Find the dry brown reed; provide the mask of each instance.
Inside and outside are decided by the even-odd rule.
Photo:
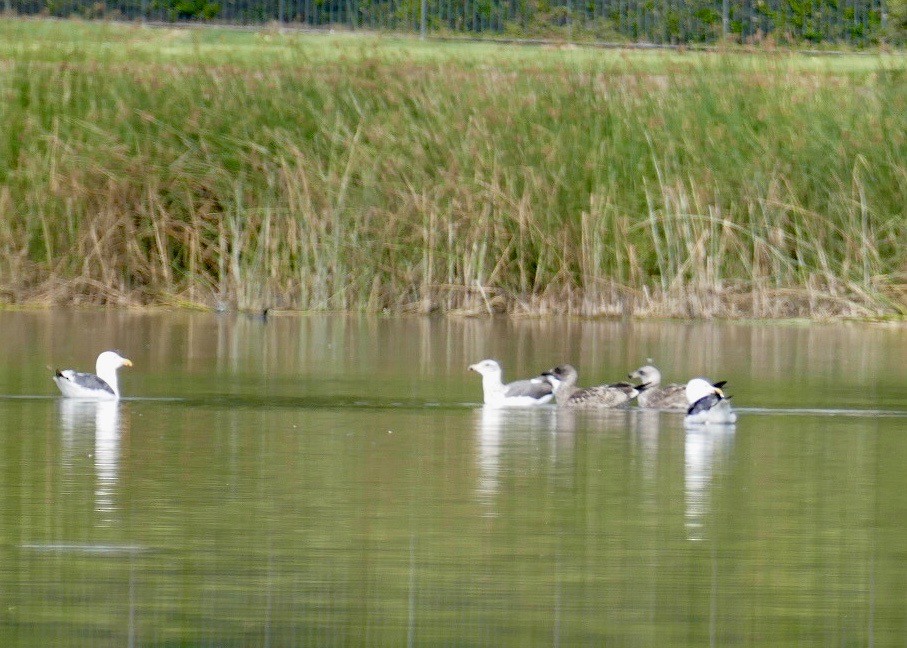
[[[480,64],[468,57],[439,59],[405,50],[392,56],[368,51],[326,62],[298,52],[281,61],[151,60],[137,55],[127,64],[82,50],[55,60],[46,52],[9,55],[9,71],[0,82],[0,113],[7,128],[0,144],[0,297],[6,302],[261,307],[485,315],[489,313],[680,317],[886,317],[904,314],[907,279],[907,92],[903,67],[883,66],[870,72],[800,70],[790,57],[740,59],[724,56],[641,65],[517,57]]]

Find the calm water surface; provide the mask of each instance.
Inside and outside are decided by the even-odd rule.
[[[484,321],[276,316],[265,323],[242,316],[109,313],[0,313],[0,645],[400,646],[661,645],[902,645],[907,624],[907,326],[577,322],[564,320]],[[518,379],[566,360],[578,365],[582,383],[618,380],[651,356],[673,380],[698,375],[727,380],[741,419],[732,429],[685,432],[677,415],[639,412],[488,411],[480,406],[480,381],[465,366],[489,355],[503,360],[506,376]],[[97,351],[120,349],[136,366],[121,371],[122,402],[98,405],[59,400],[47,367],[92,368]]]

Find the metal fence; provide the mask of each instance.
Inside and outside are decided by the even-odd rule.
[[[274,22],[303,27],[327,27],[402,32],[420,32],[425,35],[513,38],[540,38],[575,41],[642,42],[657,44],[711,43],[726,38],[748,43],[769,37],[778,42],[871,44],[883,38],[887,32],[885,0],[0,0],[0,4],[9,14],[161,21],[198,21],[237,24],[262,24]]]

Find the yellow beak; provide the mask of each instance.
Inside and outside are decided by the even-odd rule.
[[[123,364],[123,366],[132,367],[133,365],[132,361],[128,359],[124,359]]]

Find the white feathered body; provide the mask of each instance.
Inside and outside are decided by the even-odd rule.
[[[94,378],[99,384],[101,381],[96,375],[76,372],[68,369],[59,372],[52,378],[65,398],[78,398],[100,400],[115,400],[120,396],[111,388],[105,390],[99,386],[93,387],[84,386],[76,381],[79,380],[84,383],[87,377]]]
[[[98,356],[96,363],[96,374],[84,373],[68,369],[56,371],[53,379],[64,397],[69,398],[100,400],[115,400],[119,398],[117,371],[121,366],[132,366],[132,362],[113,351],[105,351]]]
[[[722,399],[708,409],[692,414],[687,415],[684,420],[685,424],[694,425],[719,424],[724,425],[737,423],[737,414],[731,408],[730,401],[726,399]]]
[[[533,407],[549,404],[554,398],[553,389],[547,381],[541,378],[515,381],[510,383],[502,383],[502,371],[499,364],[492,360],[484,360],[468,367],[482,376],[483,394],[483,401],[485,405],[496,407]]]
[[[729,401],[720,388],[701,378],[695,378],[687,383],[686,390],[687,399],[690,405],[684,421],[685,425],[697,425],[716,424],[727,425],[736,423],[737,415],[732,409]]]

